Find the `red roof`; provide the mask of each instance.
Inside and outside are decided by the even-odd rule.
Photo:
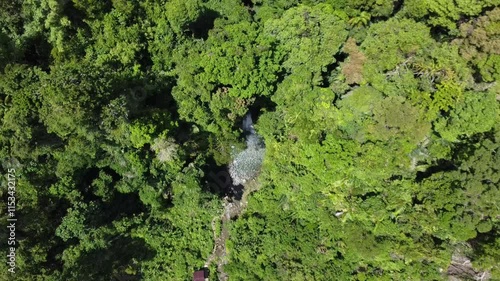
[[[195,271],[193,275],[193,281],[204,281],[205,279],[205,274],[204,270],[198,270],[200,271]]]

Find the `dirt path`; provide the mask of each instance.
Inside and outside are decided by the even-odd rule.
[[[240,201],[226,197],[223,202],[224,212],[219,216],[214,217],[211,223],[214,240],[214,248],[211,255],[207,259],[205,265],[208,268],[214,261],[217,265],[217,270],[219,278],[219,281],[228,281],[228,276],[224,271],[224,267],[229,261],[228,253],[226,247],[226,241],[230,238],[229,233],[228,226],[232,219],[239,217],[243,213],[247,206],[248,202],[248,196],[253,192],[257,190],[260,186],[257,182],[252,180],[245,184],[245,190]],[[217,221],[220,221],[221,228],[220,235],[217,235],[218,231],[217,226]]]

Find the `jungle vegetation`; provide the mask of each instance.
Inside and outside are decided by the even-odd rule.
[[[265,149],[262,167],[255,180],[260,188],[249,196],[247,209],[229,225],[228,262],[224,268],[231,280],[500,280],[500,0],[348,0],[0,0],[0,93],[1,229],[7,227],[7,170],[15,168],[17,181],[16,274],[10,274],[4,261],[0,267],[2,280],[189,280],[214,248],[211,220],[222,212],[222,199],[229,194],[227,188],[217,188],[209,174],[225,170],[237,153],[245,149],[247,140],[241,125],[249,112]],[[0,232],[1,249],[7,249],[7,232]],[[217,271],[213,265],[211,278],[216,281]]]

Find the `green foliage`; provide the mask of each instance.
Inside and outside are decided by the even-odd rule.
[[[427,17],[427,21],[430,25],[443,27],[449,30],[453,34],[457,34],[457,29],[456,22],[462,17],[468,16],[468,17],[480,15],[484,8],[493,7],[500,4],[499,0],[483,0],[479,1],[463,0],[454,1],[450,0],[427,1],[421,0],[411,0],[406,2],[403,9],[403,13],[408,16],[413,18],[420,19]]]
[[[274,73],[277,69],[270,57],[271,53],[268,49],[270,44],[267,42],[260,43],[255,25],[248,22],[240,22],[242,23],[226,25],[220,28],[217,27],[211,31],[211,37],[206,41],[207,50],[201,54],[199,65],[205,70],[196,77],[205,83],[209,83],[219,87],[214,89],[223,101],[230,99],[236,108],[231,110],[240,115],[241,109],[237,107],[235,98],[248,99],[254,95],[269,95],[270,85],[276,78]],[[227,105],[219,105],[215,99],[213,106],[215,110],[222,110],[216,107],[222,106],[227,107]],[[262,44],[261,46],[255,47],[256,44]]]
[[[312,7],[302,6],[288,10],[280,19],[269,21],[265,24],[264,32],[270,35],[279,43],[277,51],[279,55],[283,56],[284,60],[282,64],[287,72],[296,72],[303,68],[307,68],[308,71],[314,73],[313,80],[315,82],[319,79],[318,74],[335,61],[334,55],[338,52],[347,35],[347,26],[345,22],[347,17],[344,13],[335,10],[329,5],[323,4]]]
[[[82,203],[78,204],[78,203],[72,208],[68,208],[67,212],[68,212],[58,227],[55,234],[65,241],[72,238],[80,238],[84,236],[85,230],[85,218],[86,214],[88,208],[92,207]]]
[[[14,65],[10,65],[5,68],[5,72],[0,79],[0,87],[2,103],[1,114],[3,122],[1,128],[2,156],[6,158],[8,154],[13,157],[26,158],[36,158],[37,152],[32,150],[32,140],[40,140],[44,128],[38,124],[39,118],[37,114],[37,110],[40,106],[40,101],[38,92],[39,80],[36,70],[30,69],[24,66]],[[50,143],[41,143],[40,145],[46,145]]]
[[[48,133],[54,133],[58,136],[64,139],[68,137],[72,134],[85,135],[89,133],[95,125],[96,117],[102,106],[110,98],[110,93],[106,89],[110,83],[108,73],[103,69],[98,69],[87,64],[81,65],[75,62],[56,66],[52,70],[50,75],[43,75],[41,81],[42,87],[39,89],[41,97],[40,119],[45,123]]]
[[[348,23],[354,26],[366,26],[370,20],[371,18],[370,14],[369,14],[366,12],[361,12],[361,14],[359,16],[351,18]]]
[[[202,2],[198,0],[190,0],[186,1],[176,0],[175,1],[171,1],[166,4],[166,16],[173,30],[178,34],[183,33],[188,28],[188,24],[193,22],[204,12]]]
[[[132,146],[136,148],[140,148],[144,146],[144,144],[149,143],[151,143],[152,139],[151,135],[155,132],[155,128],[153,124],[145,124],[135,123],[131,126],[130,131],[130,140],[132,144]]]
[[[470,137],[476,134],[490,131],[499,121],[500,109],[495,99],[495,94],[491,92],[486,93],[465,93],[465,100],[458,103],[456,107],[450,113],[449,117],[443,117],[435,123],[435,129],[445,140],[454,141],[460,136]]]
[[[493,198],[498,195],[499,190],[497,184],[499,179],[497,171],[493,167],[497,167],[498,158],[496,154],[499,146],[489,139],[483,139],[471,155],[464,155],[465,158],[457,170],[439,173],[425,180],[419,193],[419,200],[423,201],[422,215],[430,226],[436,226],[426,229],[442,239],[450,239],[454,241],[465,241],[476,237],[478,231],[483,233],[491,231],[492,223],[497,223],[498,217],[498,209],[493,206],[495,204]]]
[[[392,18],[387,21],[374,24],[369,28],[367,38],[362,42],[361,47],[364,52],[370,60],[377,61],[377,63],[366,63],[367,67],[375,67],[381,71],[390,70],[394,69],[398,64],[403,63],[409,56],[418,56],[424,54],[434,43],[429,34],[429,27],[421,23],[408,19],[399,19]]]
[[[430,1],[352,0],[156,1],[30,0],[26,1],[0,1],[0,172],[0,196],[8,198],[8,169],[16,169],[16,280],[187,280],[213,255],[210,279],[224,279],[215,262],[221,261],[229,280],[440,280],[454,277],[459,259],[469,278],[499,279],[500,179],[500,105],[499,0],[444,0]],[[238,188],[225,186],[223,168],[231,162],[228,171],[246,181],[241,202],[232,195]],[[263,144],[239,124],[248,113],[256,119],[255,132],[262,137]],[[7,228],[7,214],[2,214],[1,228]],[[246,140],[250,149],[240,154]],[[8,272],[5,262],[0,269]]]
[[[202,192],[199,185],[199,170],[188,168],[181,174],[179,173],[176,179],[172,184],[173,207],[168,212],[159,214],[156,218],[150,217],[146,223],[132,233],[133,237],[144,239],[157,253],[154,258],[142,264],[142,272],[153,279],[169,279],[174,280],[192,278],[192,272],[200,267],[211,251],[213,246],[210,219],[217,214],[218,202],[211,196]],[[166,270],[158,270],[158,267],[164,267]]]
[[[96,65],[101,66],[107,63],[111,63],[118,62],[129,67],[138,67],[137,62],[139,58],[139,53],[144,49],[144,43],[141,42],[141,27],[139,23],[127,24],[127,15],[115,9],[110,13],[106,14],[102,20],[94,21],[90,24],[91,30],[95,43],[86,48],[86,57],[95,60]]]
[[[452,42],[459,47],[461,55],[478,68],[482,79],[487,82],[498,80],[500,71],[500,59],[498,49],[500,48],[498,40],[500,20],[500,8],[495,8],[484,15],[472,21],[467,22],[460,25],[460,36]]]

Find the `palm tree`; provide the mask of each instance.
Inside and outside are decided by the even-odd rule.
[[[371,18],[371,15],[368,13],[364,11],[362,12],[361,12],[359,16],[354,17],[350,19],[348,23],[353,26],[359,27],[360,26],[364,26],[368,24]]]

